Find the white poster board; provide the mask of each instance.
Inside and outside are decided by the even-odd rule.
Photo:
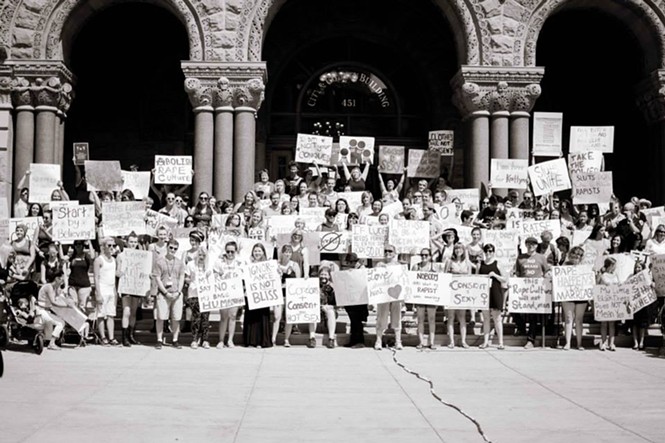
[[[340,136],[339,145],[339,156],[342,163],[352,164],[373,163],[374,153],[375,137]]]
[[[456,198],[462,203],[463,209],[468,209],[476,212],[479,208],[480,196],[480,190],[477,188],[465,188],[463,189],[453,189],[446,191],[447,197],[447,202],[453,202]]]
[[[379,159],[378,168],[381,173],[390,174],[403,174],[405,165],[405,146],[395,146],[379,145]]]
[[[610,203],[613,195],[613,190],[612,171],[601,171],[597,172],[576,173],[572,174],[572,190],[573,204],[587,204]]]
[[[123,190],[128,189],[132,192],[136,200],[141,200],[147,197],[149,193],[150,179],[151,175],[151,171],[121,171],[123,182]]]
[[[376,225],[361,225],[357,224],[352,226],[352,232],[351,251],[357,254],[358,258],[384,258],[384,248],[387,242],[388,236],[388,226]]]
[[[430,247],[429,231],[429,222],[425,221],[399,220],[394,219],[390,220],[388,242],[395,247],[398,253],[419,253],[421,249]]]
[[[566,163],[562,157],[558,159],[544,162],[529,167],[528,171],[532,188],[535,196],[539,196],[569,189],[571,188],[571,183]]]
[[[576,266],[553,266],[552,268],[553,301],[557,302],[580,301],[587,301],[593,299],[593,289],[595,285],[595,274],[592,267],[587,265],[580,265]]]
[[[423,305],[445,306],[450,304],[449,292],[447,290],[450,283],[450,274],[435,272],[417,271],[413,270],[407,272],[408,283],[405,302]]]
[[[446,307],[450,309],[460,309],[485,310],[489,309],[489,292],[491,284],[491,278],[486,276],[472,275],[464,275],[450,274],[449,291],[450,302]]]
[[[613,153],[614,126],[602,126],[598,127],[586,126],[571,126],[570,131],[570,143],[569,148],[570,152],[597,151],[605,153]]]
[[[368,303],[374,305],[392,302],[400,300],[404,300],[408,282],[405,269],[400,265],[386,266],[366,269],[367,277]]]
[[[122,236],[129,235],[132,231],[138,235],[142,235],[146,233],[145,224],[145,217],[146,211],[144,202],[139,201],[137,202],[102,202],[102,219],[103,231],[105,236]]]
[[[290,278],[286,280],[286,295],[285,318],[287,324],[317,323],[321,321],[320,291],[318,278]]]
[[[52,236],[54,240],[66,243],[78,240],[86,240],[96,238],[95,221],[95,212],[94,205],[81,205],[77,206],[61,206],[52,214],[53,218],[53,227]]]
[[[407,177],[434,178],[439,177],[440,173],[441,156],[439,153],[425,150],[409,149],[408,154]]]
[[[592,172],[597,172],[601,170],[603,161],[603,154],[599,151],[583,151],[585,152],[570,153],[568,157],[568,166],[570,174]]]
[[[242,279],[237,277],[231,278],[223,278],[211,270],[204,272],[197,272],[196,277],[197,290],[200,309],[201,312],[210,312],[244,305],[244,295],[242,283]]]
[[[526,278],[510,277],[508,285],[508,311],[512,313],[521,313],[550,314],[552,311],[552,287],[551,280],[544,278]]]
[[[594,321],[616,321],[629,320],[633,318],[633,314],[630,305],[630,295],[626,292],[626,288],[618,285],[595,285],[593,292]]]
[[[192,156],[177,156],[155,155],[155,184],[192,184],[192,175],[193,165]]]
[[[332,137],[308,134],[297,133],[295,162],[323,165],[331,165],[331,160],[333,139]]]
[[[253,263],[246,265],[244,278],[246,285],[246,291],[249,309],[253,310],[273,306],[282,305],[284,301],[282,296],[281,279],[278,269],[278,265],[276,260],[270,260],[266,261]]]
[[[331,274],[332,285],[335,291],[336,306],[340,307],[345,306],[364,305],[368,305],[367,270],[363,268],[361,269],[355,269],[340,271],[333,271]]]
[[[52,192],[58,188],[58,183],[61,179],[61,165],[57,164],[52,164],[30,163],[29,188],[29,201],[36,203],[47,203],[51,201]]]
[[[558,157],[562,155],[562,141],[563,113],[541,112],[533,112],[533,156]]]
[[[528,160],[524,159],[491,159],[490,180],[493,189],[526,189],[528,181]]]
[[[442,156],[454,156],[454,131],[450,130],[438,130],[436,131],[429,131],[428,136],[428,151],[436,152]]]
[[[125,248],[123,252],[121,261],[122,267],[120,270],[121,274],[118,286],[118,293],[139,296],[146,296],[151,288],[150,279],[152,271],[153,259],[153,253],[148,251],[136,250]]]

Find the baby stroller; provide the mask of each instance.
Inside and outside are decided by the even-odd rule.
[[[19,307],[19,300],[24,299],[30,303],[31,300],[36,300],[39,290],[37,284],[32,281],[22,281],[14,284],[9,291],[8,297],[5,290],[0,298],[0,348],[5,348],[10,342],[16,344],[27,344],[33,348],[38,355],[42,353],[44,346],[44,341],[43,326],[34,320],[34,316],[30,322],[24,319],[17,314]]]

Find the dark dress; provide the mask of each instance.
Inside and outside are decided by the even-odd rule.
[[[251,310],[249,308],[247,297],[245,297],[245,303],[243,319],[243,341],[245,346],[261,347],[264,348],[272,347],[272,336],[271,338],[272,327],[269,307]]]
[[[490,309],[503,310],[503,291],[501,287],[501,283],[495,278],[492,278],[489,297],[489,305]],[[480,265],[478,274],[486,275],[493,271],[497,274],[500,274],[496,260],[490,265],[486,264],[483,260]]]

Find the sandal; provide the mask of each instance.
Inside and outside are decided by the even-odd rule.
[[[109,342],[110,345],[115,346],[119,346],[120,344],[115,338],[113,339]]]
[[[416,347],[416,349],[420,350],[423,349],[423,345],[419,343]]]
[[[463,343],[462,346],[464,349],[468,349],[469,347],[469,345],[467,343]]]
[[[499,350],[504,350],[505,348],[505,346],[504,345],[500,345],[496,348]]]
[[[450,349],[454,349],[455,347],[454,343],[451,343],[446,346]]]
[[[480,346],[479,344],[479,349],[485,349],[489,347],[489,345],[487,344],[481,344]]]

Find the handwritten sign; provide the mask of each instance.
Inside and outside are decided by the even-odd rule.
[[[515,229],[521,231],[522,227],[521,226],[525,218],[525,211],[521,209],[517,208],[506,208],[506,229]]]
[[[381,145],[379,148],[379,161],[378,168],[380,172],[390,174],[401,174],[404,172],[405,150],[405,146],[391,146]]]
[[[435,178],[440,175],[440,169],[441,157],[439,153],[430,151],[414,149],[410,149],[408,152],[408,158],[407,177]]]
[[[508,284],[509,290],[508,307],[508,311],[512,313],[524,313],[547,314],[552,313],[552,285],[550,279],[540,278],[525,278],[511,277]]]
[[[77,142],[73,143],[73,147],[74,159],[75,164],[80,166],[85,165],[85,161],[89,160],[89,144],[86,142]]]
[[[347,202],[350,212],[356,212],[358,208],[362,203],[362,196],[363,192],[337,192],[337,199],[343,199]]]
[[[170,232],[177,226],[178,220],[176,219],[161,213],[159,213],[153,210],[147,210],[145,214],[145,222],[146,234],[156,238],[156,232],[159,227],[164,227]]]
[[[516,159],[491,159],[490,180],[492,188],[503,189],[526,189],[528,180],[528,160]]]
[[[80,205],[78,206],[60,206],[52,213],[53,221],[53,239],[62,242],[70,242],[76,240],[94,239],[96,237],[95,222],[95,214],[94,205]]]
[[[121,167],[119,161],[105,161],[87,160],[85,163],[85,175],[88,191],[107,191],[118,192],[122,191],[122,187],[123,183]]]
[[[444,204],[436,208],[436,213],[439,219],[443,223],[456,224],[460,222],[457,212],[457,206],[453,202],[448,204]]]
[[[573,126],[570,129],[570,152],[580,152],[593,150],[608,153],[613,153],[614,126],[591,127]]]
[[[628,278],[622,285],[626,288],[624,292],[630,295],[630,303],[633,313],[636,313],[645,307],[656,301],[657,297],[651,285],[652,281],[647,269]]]
[[[22,217],[20,218],[11,218],[9,221],[8,227],[10,235],[14,234],[16,230],[16,225],[22,224],[26,226],[27,230],[26,235],[28,238],[32,238],[32,236],[43,222],[43,217]]]
[[[583,265],[578,266],[554,266],[552,269],[553,301],[557,302],[580,301],[593,300],[593,288],[595,285],[595,274],[591,266]]]
[[[32,163],[30,166],[29,187],[30,191],[30,202],[41,203],[46,203],[51,201],[52,192],[57,189],[61,174],[61,166],[58,164],[48,164]]]
[[[552,239],[555,240],[561,236],[561,228],[560,221],[548,219],[549,220],[523,220],[521,224],[521,237],[523,242],[529,236],[535,237],[540,241],[541,234],[546,231],[549,231],[552,235]]]
[[[403,205],[401,201],[397,201],[387,204],[384,205],[381,214],[387,214],[391,219],[396,217],[396,216],[404,211]]]
[[[529,167],[528,171],[531,183],[535,196],[539,196],[555,192],[566,190],[571,188],[571,184],[566,164],[564,159],[560,158],[555,160],[546,161]]]
[[[388,227],[379,225],[359,225],[357,224],[352,226],[352,252],[356,253],[359,258],[384,258],[384,248],[387,242],[388,234]]]
[[[404,299],[408,282],[405,269],[400,265],[392,265],[388,266],[366,269],[367,275],[367,280],[368,302],[373,305],[392,302]]]
[[[297,136],[295,162],[312,163],[322,165],[330,165],[332,152],[333,138],[325,136],[298,133]]]
[[[572,174],[573,204],[579,204],[608,203],[612,200],[613,193],[612,171],[601,171],[597,172],[576,173]]]
[[[321,253],[346,253],[350,251],[351,245],[351,234],[347,231],[340,231],[338,232],[319,232],[319,249]]]
[[[462,203],[463,209],[478,210],[479,206],[480,196],[480,190],[477,188],[467,188],[463,189],[454,189],[446,191],[447,195],[447,202],[454,202],[457,198]]]
[[[160,184],[192,184],[192,156],[175,156],[155,155],[155,183]]]
[[[267,222],[269,236],[276,236],[280,234],[289,234],[296,229],[295,223],[299,216],[293,215],[274,215],[266,218]]]
[[[341,306],[368,305],[367,276],[367,269],[362,269],[355,269],[340,271],[333,271],[331,275],[332,285],[335,291],[336,306]]]
[[[208,269],[206,272],[197,272],[196,277],[197,290],[200,309],[201,312],[210,312],[244,305],[244,295],[242,283],[242,279],[238,277],[224,278]]]
[[[139,235],[145,234],[145,217],[146,211],[144,202],[139,201],[137,202],[103,202],[102,207],[102,218],[104,235],[109,236],[122,236],[130,234],[132,231]]]
[[[635,258],[629,254],[625,253],[621,253],[617,254],[610,254],[608,257],[615,259],[616,263],[615,273],[618,277],[620,282],[625,282],[629,277],[633,275],[634,271],[635,262]],[[601,259],[598,260],[596,270],[598,270],[602,267],[603,261],[605,257],[602,256],[601,255]]]
[[[258,309],[273,306],[282,305],[284,301],[282,295],[280,274],[278,272],[278,265],[276,259],[262,262],[251,263],[246,266],[244,279],[246,284],[248,305],[250,310]]]
[[[437,272],[415,271],[407,271],[408,284],[405,299],[406,303],[413,303],[426,305],[443,306],[450,304],[449,294],[446,290],[450,284],[450,278],[451,274],[446,274]]]
[[[287,324],[317,323],[321,320],[320,315],[320,299],[319,278],[290,278],[286,280],[286,301],[285,312]]]
[[[342,163],[352,164],[373,163],[375,139],[372,137],[340,136],[339,143],[339,156]]]
[[[123,190],[128,189],[132,192],[136,200],[141,200],[148,196],[150,183],[150,178],[151,174],[150,171],[121,171],[123,182]]]
[[[570,153],[568,157],[568,167],[570,174],[590,172],[597,172],[601,170],[603,158],[603,154],[598,151],[584,151],[586,152]]]
[[[325,213],[328,208],[324,207],[306,208],[304,207],[300,209],[298,218],[304,220],[306,225],[307,229],[312,230],[316,230],[325,220]]]
[[[436,131],[429,131],[428,136],[428,150],[439,154],[442,156],[454,156],[454,131],[450,130],[438,130]]]
[[[429,222],[425,221],[397,220],[394,219],[390,221],[389,238],[389,243],[396,247],[398,253],[417,253],[424,248],[429,248],[430,244],[429,239]]]
[[[153,259],[153,255],[150,251],[136,250],[125,248],[122,254],[121,265],[122,263],[121,274],[118,286],[118,293],[123,294],[140,296],[144,296],[150,291],[150,278],[152,270]]]
[[[598,285],[594,287],[593,295],[594,321],[619,321],[633,319],[633,314],[630,305],[630,295],[626,292],[626,288],[621,285]]]
[[[498,266],[504,276],[509,276],[516,262],[518,255],[518,238],[517,231],[511,230],[488,230],[483,232],[484,244],[491,244],[495,246],[495,255]]]
[[[454,309],[476,309],[485,310],[489,309],[489,291],[491,284],[491,278],[483,276],[470,276],[450,274],[449,291],[450,302],[447,308]]]
[[[651,268],[653,280],[655,285],[655,289],[658,296],[665,296],[665,253],[660,255],[652,255],[650,259],[652,267]]]
[[[557,157],[561,156],[562,148],[563,113],[539,112],[533,113],[533,156]]]

